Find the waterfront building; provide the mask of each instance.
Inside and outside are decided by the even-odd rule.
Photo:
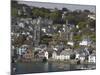
[[[48,58],[49,54],[47,50],[40,49],[42,50],[38,50],[38,54],[37,54],[39,59],[42,58],[40,59],[46,58],[48,61]]]
[[[44,54],[44,58],[45,56],[48,61],[48,51],[45,51]]]
[[[80,54],[79,59],[82,63],[83,62],[85,61],[85,55],[84,54]]]
[[[94,54],[90,55],[88,57],[88,62],[92,63],[96,63],[96,55]]]
[[[52,58],[58,60],[70,60],[70,55],[72,54],[72,50],[68,49],[62,51],[61,52],[59,51],[54,51],[52,55]]]
[[[17,48],[17,54],[20,55],[21,55],[27,50],[28,46],[28,45],[25,44],[21,46],[22,47]]]
[[[25,51],[25,53],[23,53],[23,54],[22,58],[23,56],[22,60],[28,62],[28,61],[32,61],[33,57],[33,53],[31,49],[26,50],[28,51]]]

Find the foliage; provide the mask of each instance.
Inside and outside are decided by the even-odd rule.
[[[80,41],[82,38],[82,36],[80,35],[74,35],[73,38],[75,41]]]
[[[11,16],[15,16],[14,17],[18,16],[17,8],[13,8],[12,6],[11,15]]]
[[[12,44],[18,47],[22,45],[26,39],[26,36],[20,35],[19,37],[15,37],[14,39],[14,43],[13,41]]]
[[[78,23],[79,29],[87,28],[86,27],[87,23],[85,22],[80,22]]]
[[[41,37],[41,42],[39,43],[45,44],[49,44],[50,40],[51,42],[52,37],[50,36],[45,35]]]

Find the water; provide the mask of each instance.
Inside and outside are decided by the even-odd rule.
[[[91,64],[85,65],[87,64],[83,65],[85,64],[81,65],[83,64],[79,65],[72,64],[74,65],[70,64],[59,63],[49,62],[45,63],[41,62],[36,62],[32,63],[17,63],[16,66],[16,72],[17,74],[21,74],[34,73],[39,73],[48,72],[52,72],[65,71],[70,71],[77,70],[81,70],[88,69],[86,70],[94,68],[95,70],[95,64]]]

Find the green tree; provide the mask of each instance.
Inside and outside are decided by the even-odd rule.
[[[51,19],[56,22],[60,20],[62,16],[61,12],[59,10],[55,9],[55,11],[51,12],[50,15],[50,19]]]
[[[11,16],[15,17],[19,15],[18,14],[17,8],[12,7],[11,12]]]
[[[87,24],[86,22],[80,22],[78,23],[79,29],[83,29],[86,28]]]

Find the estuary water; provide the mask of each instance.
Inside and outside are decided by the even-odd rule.
[[[57,63],[51,62],[44,62],[46,63],[40,62],[34,62],[30,63],[17,63],[16,66],[16,74],[21,74],[34,73],[38,73],[51,72],[55,72],[64,71],[68,71],[81,70],[91,70],[96,68],[96,65],[94,64],[79,64],[81,65],[69,64],[59,63],[55,62]]]

